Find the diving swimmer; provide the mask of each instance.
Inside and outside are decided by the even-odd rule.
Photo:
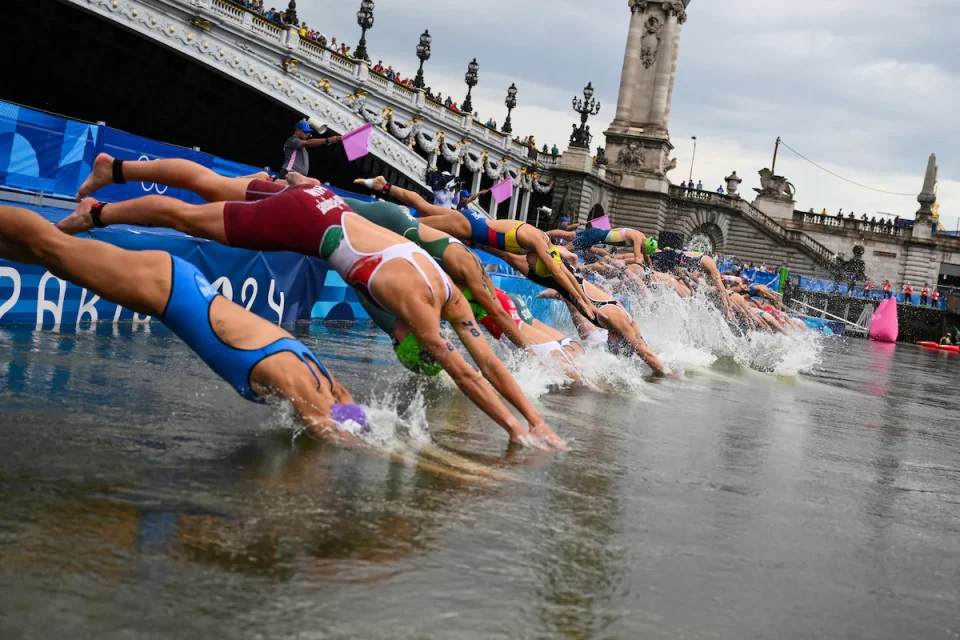
[[[566,446],[547,425],[481,335],[466,301],[428,254],[413,243],[356,215],[339,196],[320,184],[295,185],[259,200],[192,205],[164,196],[149,196],[126,202],[106,205],[85,199],[74,213],[62,222],[61,229],[73,233],[111,224],[127,224],[166,227],[235,247],[264,251],[292,251],[326,260],[348,284],[368,296],[371,301],[404,323],[431,357],[439,363],[468,397],[510,434],[512,441],[530,444],[544,443],[559,448]],[[530,429],[526,431],[440,331],[440,317],[449,321],[487,380],[527,419]],[[113,170],[127,180],[126,170],[140,163],[113,164]]]
[[[363,410],[309,349],[282,329],[219,295],[203,275],[190,263],[160,251],[129,251],[95,240],[75,238],[62,233],[41,217],[27,210],[0,205],[0,257],[19,262],[40,265],[58,277],[73,282],[99,296],[140,313],[156,317],[187,344],[216,373],[231,385],[245,399],[256,402],[275,399],[289,402],[312,434],[326,439],[346,441],[352,438],[348,432],[338,429],[336,424],[350,419],[364,426],[367,419]]]

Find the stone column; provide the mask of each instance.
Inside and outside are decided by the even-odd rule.
[[[491,197],[489,212],[491,218],[496,219],[497,217],[497,213],[499,205],[495,198]]]
[[[516,220],[518,207],[520,190],[519,185],[515,185],[513,191],[512,196],[510,202],[509,211],[508,215],[510,220]]]
[[[471,194],[475,194],[479,191],[480,187],[481,179],[484,170],[482,166],[474,175],[471,186]]]
[[[523,190],[523,197],[521,205],[522,222],[529,222],[529,214],[530,202],[532,194],[532,191]]]

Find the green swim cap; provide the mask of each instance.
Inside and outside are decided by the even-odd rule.
[[[397,342],[395,339],[394,344],[395,354],[402,365],[409,370],[415,373],[432,377],[437,375],[442,371],[442,366],[434,361],[429,355],[423,352],[422,347],[417,338],[411,334],[406,337],[403,341]]]
[[[487,313],[475,300],[469,289],[464,289],[463,294],[465,298],[469,303],[476,320],[480,321],[487,317]]]
[[[647,237],[644,246],[644,253],[651,255],[656,252],[658,248],[658,244],[657,240],[652,237]]]

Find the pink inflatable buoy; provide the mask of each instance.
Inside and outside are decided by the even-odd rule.
[[[874,314],[869,329],[869,338],[874,341],[895,343],[899,334],[897,304],[895,298],[890,298],[881,302]]]

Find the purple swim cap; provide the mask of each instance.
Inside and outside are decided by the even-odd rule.
[[[336,422],[341,423],[351,420],[363,427],[367,427],[367,418],[364,410],[359,404],[334,404],[331,408],[331,416]]]

